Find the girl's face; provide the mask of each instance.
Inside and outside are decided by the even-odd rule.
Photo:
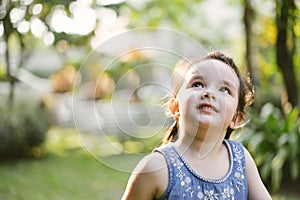
[[[180,126],[185,128],[198,126],[204,128],[220,128],[220,131],[225,131],[232,121],[237,109],[239,92],[239,80],[233,69],[223,62],[212,59],[208,60],[202,61],[189,69],[186,74],[185,79],[176,97],[178,104]]]

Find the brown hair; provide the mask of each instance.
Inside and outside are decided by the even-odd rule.
[[[171,84],[173,92],[168,95],[168,99],[172,98],[176,98],[176,96],[184,81],[184,77],[186,73],[193,65],[201,62],[207,60],[215,59],[220,61],[226,64],[232,68],[236,74],[239,80],[240,85],[239,90],[239,94],[237,111],[245,115],[245,109],[252,104],[254,92],[251,80],[249,73],[245,73],[245,77],[242,77],[240,73],[238,68],[234,62],[232,58],[220,52],[213,52],[201,58],[196,59],[192,60],[184,59],[178,62],[175,67],[173,73],[171,77]],[[172,125],[167,132],[167,133],[163,139],[162,143],[165,144],[177,140],[179,127],[178,119],[176,119]],[[228,127],[225,138],[228,139],[233,131],[233,128]],[[168,110],[167,115],[169,116]]]

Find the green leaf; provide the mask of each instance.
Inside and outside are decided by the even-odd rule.
[[[278,168],[274,170],[272,170],[272,187],[274,191],[278,191],[280,187],[282,178],[282,170]]]
[[[279,148],[284,145],[289,141],[289,134],[287,133],[283,133],[278,139],[276,142],[278,143],[275,145]]]
[[[282,168],[288,157],[289,153],[287,148],[285,147],[281,147],[283,148],[280,148],[277,154],[274,158],[271,163],[272,169],[276,169],[277,170]]]
[[[291,176],[292,180],[296,180],[299,176],[299,160],[295,159],[293,160],[291,160],[290,165]]]
[[[299,115],[299,113],[297,108],[293,108],[291,111],[291,112],[288,113],[286,117],[285,130],[287,131],[291,131],[295,125],[297,121],[297,119]]]

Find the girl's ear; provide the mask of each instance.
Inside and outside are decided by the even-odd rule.
[[[229,126],[230,128],[234,130],[241,127],[245,124],[243,120],[244,118],[244,114],[241,112],[237,111],[234,116]]]
[[[175,98],[171,98],[168,103],[168,108],[172,117],[176,119],[180,116],[178,102],[179,101]]]

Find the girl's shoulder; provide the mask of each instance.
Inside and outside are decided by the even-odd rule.
[[[125,191],[122,199],[151,199],[155,199],[162,195],[166,189],[168,184],[168,171],[167,164],[164,158],[160,153],[156,152],[152,152],[141,159],[133,171],[130,177]]]
[[[149,199],[146,196],[150,199],[157,198],[161,196],[167,188],[168,184],[168,170],[167,163],[163,155],[158,152],[153,152],[142,158],[142,159],[138,164],[132,173],[131,178],[128,185],[129,185],[128,191],[133,190],[131,191],[136,191],[137,197],[143,197],[143,199]]]
[[[156,151],[153,151],[153,152],[149,154],[142,158],[142,159],[138,164],[135,169],[135,171],[137,170],[140,172],[146,173],[147,172],[155,172],[162,169],[167,167],[167,164],[163,155],[160,153]]]

